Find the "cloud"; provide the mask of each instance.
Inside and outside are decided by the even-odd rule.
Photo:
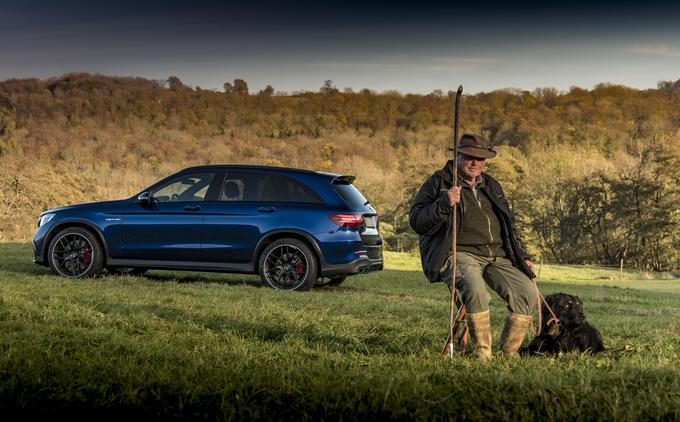
[[[638,54],[651,55],[663,57],[680,57],[680,50],[670,48],[665,44],[657,44],[653,45],[646,45],[633,47],[628,49],[628,52]]]

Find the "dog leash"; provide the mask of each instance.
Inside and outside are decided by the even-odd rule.
[[[559,320],[541,293],[534,278],[531,279],[531,280],[536,290],[537,294],[538,321],[538,327],[536,330],[533,325],[533,319],[531,320],[530,325],[531,331],[534,336],[540,336],[542,329],[542,310],[541,301],[545,304],[551,315],[550,319],[547,323],[548,326],[552,324],[559,326]]]

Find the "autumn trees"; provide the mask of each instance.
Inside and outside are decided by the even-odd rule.
[[[356,183],[380,212],[387,248],[406,250],[416,248],[417,238],[405,222],[410,202],[425,177],[449,159],[453,97],[437,90],[427,95],[402,94],[393,90],[379,94],[366,89],[340,91],[327,79],[319,91],[280,95],[270,85],[252,96],[243,78],[224,84],[224,92],[193,89],[174,76],[162,81],[83,74],[71,74],[46,80],[28,79],[0,81],[0,187],[3,200],[0,218],[1,240],[28,239],[40,207],[131,195],[148,183],[189,164],[235,162],[298,167],[358,175]],[[658,89],[640,90],[603,83],[590,90],[575,87],[564,93],[547,87],[529,91],[509,89],[463,96],[461,130],[482,133],[493,141],[500,154],[488,163],[488,171],[503,181],[533,255],[552,262],[617,264],[622,260],[641,269],[680,269],[680,91],[679,82],[661,81]],[[32,175],[37,175],[49,190],[39,190]],[[78,174],[78,184],[68,176]]]
[[[246,81],[242,79],[234,79],[233,83],[225,82],[223,85],[224,92],[228,94],[248,95],[249,93],[248,85]],[[267,87],[271,88],[270,86]],[[272,91],[273,93],[273,88]]]

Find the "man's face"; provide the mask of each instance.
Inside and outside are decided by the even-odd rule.
[[[464,176],[467,180],[475,179],[482,173],[485,163],[485,158],[479,158],[473,157],[463,154],[458,154],[457,165],[459,173]]]

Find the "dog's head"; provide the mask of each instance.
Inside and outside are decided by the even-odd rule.
[[[557,317],[561,326],[566,328],[578,326],[584,322],[585,316],[582,300],[577,296],[571,295],[564,293],[555,293],[545,297],[545,300]],[[544,305],[543,314],[547,316],[547,317],[551,315]]]

